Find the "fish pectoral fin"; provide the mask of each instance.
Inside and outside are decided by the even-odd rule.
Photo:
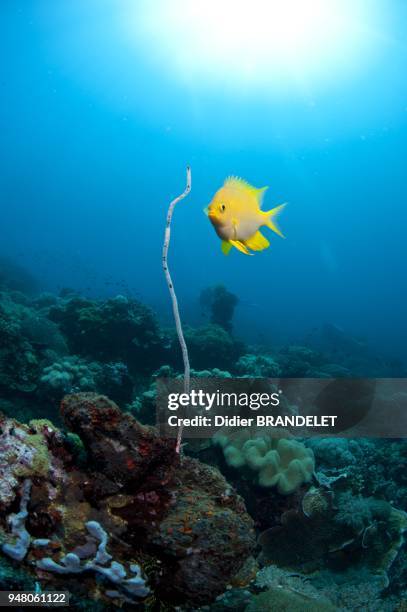
[[[249,251],[245,245],[245,244],[240,241],[236,240],[230,240],[229,243],[237,249],[243,253],[247,255],[252,255]]]
[[[276,207],[269,211],[264,212],[265,220],[265,225],[267,226],[281,237],[285,238],[284,237],[275,220],[278,215],[286,205],[286,202]]]
[[[232,249],[232,244],[228,241],[223,240],[221,244],[221,249],[224,255],[228,255],[229,254],[231,249]]]
[[[250,249],[254,251],[261,251],[269,247],[270,243],[263,235],[259,230],[254,235],[245,241],[245,245]]]

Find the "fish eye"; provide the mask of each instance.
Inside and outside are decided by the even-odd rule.
[[[221,207],[220,206],[222,212],[224,212],[226,208],[225,204],[222,204]]]

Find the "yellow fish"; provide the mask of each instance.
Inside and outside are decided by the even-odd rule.
[[[263,226],[267,226],[280,236],[284,237],[275,221],[276,216],[284,208],[285,204],[280,205],[268,211],[261,211],[262,200],[267,187],[255,188],[241,178],[235,177],[228,177],[221,188],[217,191],[211,203],[205,211],[222,242],[222,251],[226,256],[233,246],[246,255],[251,255],[251,251],[260,251],[269,247],[270,243],[258,229]]]

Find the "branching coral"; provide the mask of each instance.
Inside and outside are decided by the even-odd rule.
[[[165,344],[165,339],[161,333],[155,316],[151,310],[138,301],[121,295],[104,301],[92,300],[70,294],[66,299],[61,300],[57,305],[50,308],[49,318],[59,324],[61,330],[67,339],[70,350],[74,353],[101,361],[121,361],[127,364],[130,370],[136,372],[144,372],[159,365],[166,351]]]
[[[277,486],[279,493],[286,495],[292,493],[301,485],[311,480],[314,469],[314,457],[312,451],[299,442],[282,438],[277,439],[266,433],[257,433],[253,434],[248,430],[241,430],[235,434],[229,435],[222,430],[214,435],[214,443],[222,447],[227,464],[236,468],[247,466],[258,473],[258,485],[265,487]]]

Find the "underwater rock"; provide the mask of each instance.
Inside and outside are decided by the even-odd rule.
[[[22,566],[45,588],[68,589],[77,597],[103,600],[108,606],[148,593],[138,590],[136,594],[129,591],[130,581],[141,589],[145,578],[154,598],[163,602],[197,605],[208,603],[222,593],[253,551],[255,543],[252,522],[241,499],[216,469],[184,456],[182,463],[175,451],[175,441],[160,437],[154,428],[141,425],[131,415],[123,414],[109,398],[90,393],[65,396],[61,410],[66,424],[84,445],[80,463],[70,440],[48,422],[35,422],[24,426],[9,418],[2,430],[3,440],[0,446],[1,465],[8,485],[2,492],[2,516],[7,517],[15,510],[22,480],[30,477],[32,484],[25,526],[30,543]],[[0,521],[0,537],[3,543],[15,545],[15,537],[5,522]],[[91,534],[88,526],[96,523],[106,535],[95,544],[94,529]],[[101,543],[106,556],[95,561],[98,547]],[[102,580],[95,580],[95,571]],[[132,574],[131,567],[140,569]]]
[[[173,440],[159,437],[155,428],[142,425],[130,415],[122,413],[113,401],[102,395],[90,393],[80,393],[66,396],[61,403],[61,414],[68,428],[80,437],[87,453],[88,461],[88,470],[94,471],[94,477],[88,486],[94,489],[95,498],[108,494],[115,494],[122,490],[142,484],[145,492],[149,491],[149,484],[154,492],[153,512],[157,515],[158,499],[162,494],[168,504],[171,496],[166,487],[173,476],[178,460],[175,454],[175,444]],[[148,504],[142,500],[142,514],[146,512]],[[93,495],[88,491],[88,498]]]
[[[106,398],[89,394],[79,394],[63,399],[62,410],[64,420],[82,439],[88,454],[90,467],[99,470],[93,474],[93,491],[88,497],[110,494],[104,502],[111,513],[126,521],[130,532],[138,532],[138,543],[143,542],[146,549],[161,549],[174,560],[178,558],[178,571],[173,567],[171,572],[160,579],[160,590],[166,597],[177,592],[181,602],[185,595],[184,590],[189,589],[189,596],[198,602],[207,601],[211,593],[222,592],[221,583],[236,573],[253,546],[252,521],[245,512],[243,502],[236,496],[218,471],[186,456],[180,465],[174,450],[174,441],[158,437],[154,428],[141,425],[129,415],[124,415]],[[219,549],[224,551],[219,560]],[[129,496],[129,490],[138,492]]]

